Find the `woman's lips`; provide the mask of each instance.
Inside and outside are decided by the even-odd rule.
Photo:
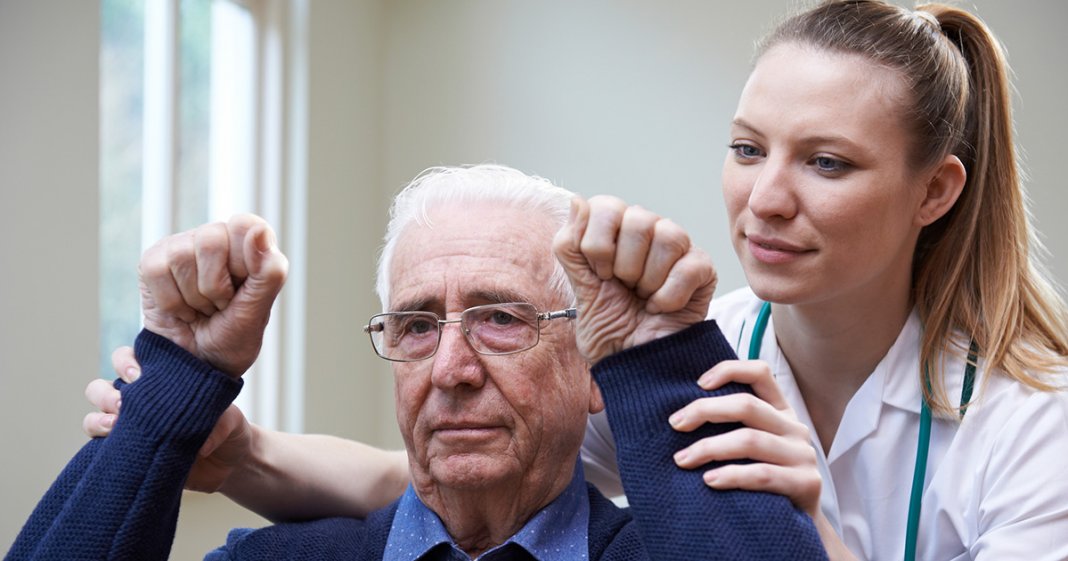
[[[796,245],[778,239],[747,235],[747,242],[750,253],[757,261],[768,264],[781,264],[793,262],[815,251],[810,249],[805,249]]]

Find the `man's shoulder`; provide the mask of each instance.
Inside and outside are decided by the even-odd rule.
[[[366,519],[340,517],[301,522],[281,523],[258,529],[236,529],[230,532],[225,546],[207,555],[205,561],[277,559],[355,560],[366,559],[381,559],[396,508],[395,504],[373,513]]]
[[[628,509],[623,509],[617,506],[591,485],[588,486],[590,509],[588,534],[589,544],[589,559],[601,561],[644,561],[649,559],[643,546],[637,529]]]

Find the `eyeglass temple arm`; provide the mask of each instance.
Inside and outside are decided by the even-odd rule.
[[[577,318],[577,308],[570,308],[558,311],[548,312],[541,314],[541,319],[548,320],[562,318],[573,319]]]

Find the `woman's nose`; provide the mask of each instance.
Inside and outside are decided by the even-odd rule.
[[[789,162],[770,157],[761,164],[749,194],[748,205],[751,211],[756,217],[767,220],[776,218],[791,219],[796,215],[798,207],[795,192],[797,178],[794,174]]]

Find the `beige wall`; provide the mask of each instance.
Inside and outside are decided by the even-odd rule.
[[[358,326],[377,309],[370,277],[389,195],[420,170],[433,164],[496,161],[548,177],[585,194],[611,192],[667,215],[686,226],[717,261],[724,289],[744,284],[724,234],[725,221],[718,189],[728,121],[748,70],[751,43],[769,24],[766,14],[783,12],[792,0],[746,4],[692,0],[661,2],[629,0],[502,2],[495,0],[314,0],[309,13],[307,327],[305,428],[397,446],[387,366],[370,356]],[[7,548],[31,507],[81,442],[80,419],[88,409],[80,392],[95,371],[97,318],[98,5],[76,0],[41,2],[0,0],[0,407],[4,478],[0,478],[0,548]],[[1006,43],[1018,78],[1018,129],[1030,172],[1034,214],[1053,256],[1068,256],[1068,196],[1056,164],[1063,159],[1068,116],[1062,105],[1068,83],[1057,26],[1068,19],[1068,4],[1055,0],[1009,3],[981,0],[977,8]],[[193,558],[221,542],[229,526],[262,523],[216,497],[188,495],[173,558]],[[1068,263],[1056,258],[1051,263],[1059,280],[1068,280]]]
[[[85,438],[80,434],[80,419],[86,407],[80,390],[93,374],[97,358],[97,328],[98,87],[99,15],[95,2],[0,2],[0,398],[2,469],[0,480],[0,548],[5,551],[42,492]]]
[[[396,186],[428,164],[494,160],[540,174],[585,194],[609,192],[669,216],[686,227],[712,256],[720,271],[720,287],[724,290],[744,285],[744,278],[726,236],[725,216],[719,189],[721,168],[728,141],[727,126],[748,73],[753,42],[775,22],[766,14],[785,14],[797,0],[739,2],[612,0],[515,2],[398,0],[390,3],[387,50],[385,153],[387,184]],[[1063,102],[1068,86],[1068,69],[1061,57],[1067,51],[1058,27],[1068,20],[1068,3],[1055,0],[1004,1],[983,0],[959,3],[975,7],[1005,42],[1018,79],[1017,124],[1031,180],[1028,184],[1038,224],[1054,257],[1068,255],[1068,228],[1060,215],[1068,210],[1068,195],[1060,169],[1068,118]],[[1061,259],[1050,262],[1059,280],[1068,281],[1068,263]]]

